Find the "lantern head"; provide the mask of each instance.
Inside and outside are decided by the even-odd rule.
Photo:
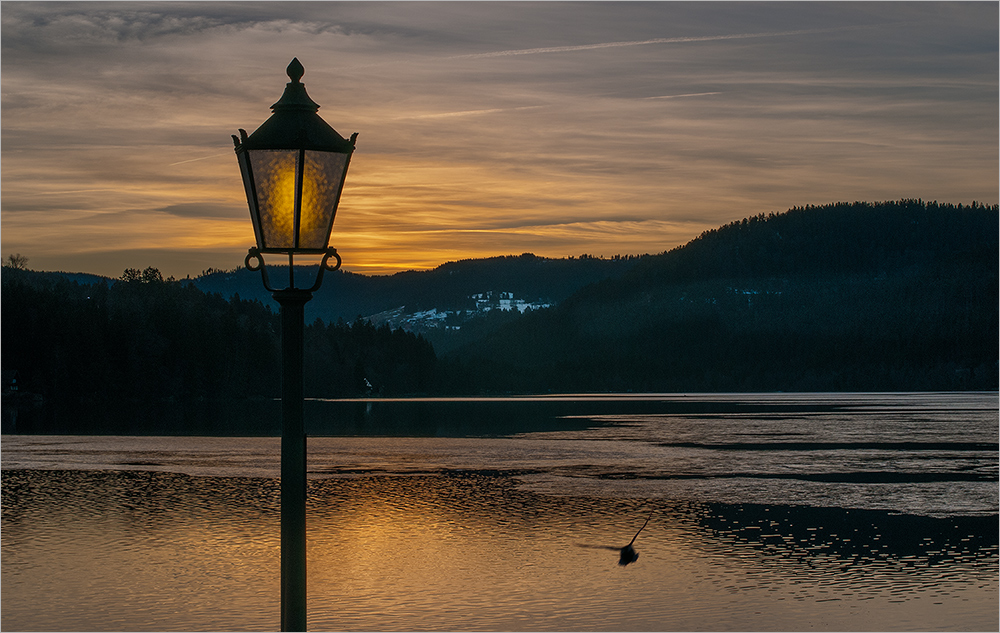
[[[296,57],[286,69],[290,79],[280,100],[271,106],[273,114],[249,136],[241,128],[239,137],[233,136],[259,251],[265,253],[323,253],[327,251],[330,236],[351,156],[355,148],[356,132],[349,141],[342,137],[316,113],[319,107],[307,94],[303,83],[299,82],[305,70]]]

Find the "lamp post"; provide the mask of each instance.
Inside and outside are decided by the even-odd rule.
[[[324,270],[338,270],[342,259],[328,243],[357,134],[346,141],[316,113],[320,106],[310,99],[300,80],[305,70],[296,57],[285,70],[290,79],[280,100],[271,106],[273,114],[249,136],[243,128],[233,138],[247,196],[257,247],[250,248],[244,264],[251,271],[261,270],[263,285],[280,305],[282,354],[281,525],[281,631],[306,631],[306,439],[303,420],[303,345],[304,305],[321,286]],[[309,288],[297,288],[294,277],[294,255],[323,255],[317,276]],[[288,286],[280,289],[270,286],[263,254],[287,254],[289,269]]]

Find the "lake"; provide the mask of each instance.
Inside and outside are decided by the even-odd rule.
[[[998,623],[998,393],[887,394],[677,394],[307,402],[309,453],[308,544],[308,618],[310,630],[997,630]],[[279,623],[279,439],[267,437],[8,436],[2,437],[2,598],[0,628],[7,630],[277,630]],[[649,523],[636,540],[637,562],[621,568],[614,548],[627,544],[648,516]]]

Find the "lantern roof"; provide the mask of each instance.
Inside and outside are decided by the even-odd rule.
[[[240,144],[242,149],[299,149],[343,153],[353,153],[355,134],[350,141],[345,139],[316,113],[320,106],[309,97],[304,86],[300,81],[305,69],[295,57],[285,70],[292,82],[287,83],[282,97],[271,106],[272,114],[259,128],[247,137],[241,130]]]

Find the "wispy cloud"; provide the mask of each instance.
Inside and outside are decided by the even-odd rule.
[[[117,187],[113,188],[94,188],[84,189],[62,190],[37,189],[32,192],[32,195],[42,195],[46,196],[57,195],[68,195],[84,193],[103,192],[115,192],[120,191],[120,188]]]

